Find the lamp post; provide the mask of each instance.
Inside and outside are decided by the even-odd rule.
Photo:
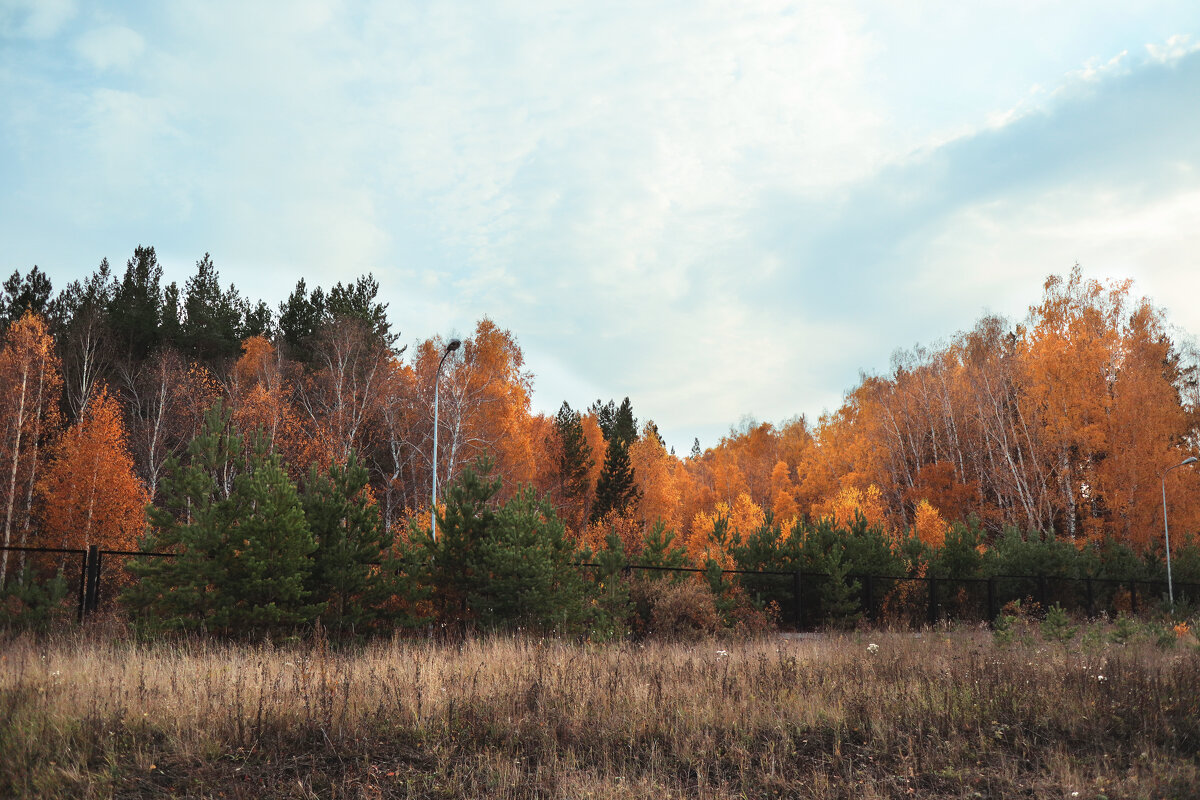
[[[1190,464],[1197,463],[1198,459],[1195,457],[1189,457],[1180,463],[1166,469],[1162,474],[1162,495],[1166,552],[1166,558],[1169,598],[1170,605],[1172,610],[1174,609],[1172,574],[1171,567],[1171,557],[1165,488],[1165,478],[1166,474],[1173,470]]]
[[[437,496],[438,414],[438,390],[440,382],[440,374],[446,358],[454,351],[460,347],[462,343],[460,339],[454,338],[447,343],[435,376],[435,386],[434,409],[435,414],[433,438],[432,479],[431,530],[431,539],[436,543],[436,508]]]

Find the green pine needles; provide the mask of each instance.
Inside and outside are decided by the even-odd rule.
[[[394,598],[413,599],[417,595],[404,584],[405,571],[391,550],[367,491],[367,473],[352,454],[347,464],[321,472],[314,468],[300,493],[262,437],[256,436],[248,443],[232,423],[229,413],[219,403],[206,414],[204,430],[191,444],[184,459],[169,462],[158,505],[149,506],[150,531],[142,545],[146,552],[171,552],[174,557],[143,557],[129,566],[142,579],[125,593],[125,600],[151,630],[203,631],[223,635],[255,637],[291,632],[319,621],[337,636],[376,630],[386,624],[412,621],[405,609],[385,609]]]

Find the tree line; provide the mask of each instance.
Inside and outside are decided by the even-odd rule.
[[[761,531],[778,528],[778,541],[801,540],[824,521],[846,532],[861,518],[900,558],[911,540],[926,548],[902,558],[905,571],[928,569],[957,527],[977,532],[982,553],[1012,538],[1065,541],[1076,549],[1121,547],[1143,560],[1161,550],[1161,473],[1196,451],[1199,394],[1194,353],[1148,300],[1134,297],[1130,283],[1086,280],[1078,268],[1047,280],[1042,298],[1018,324],[989,316],[945,343],[896,353],[889,374],[865,376],[838,408],[812,423],[802,415],[778,425],[745,421],[712,447],[680,456],[666,446],[654,422],[638,423],[629,397],[542,415],[531,411],[532,377],[515,336],[484,317],[447,363],[440,383],[439,483],[448,487],[482,456],[491,460],[489,508],[537,500],[557,520],[570,546],[605,553],[617,541],[625,558],[637,559],[666,531],[688,565],[735,564],[737,550]],[[215,261],[206,253],[182,287],[165,281],[153,247],[137,247],[118,275],[107,262],[57,293],[37,266],[4,282],[0,296],[0,402],[4,425],[0,456],[0,509],[4,545],[133,549],[169,528],[162,514],[192,514],[199,500],[172,507],[194,443],[210,435],[214,412],[226,416],[243,472],[227,464],[218,483],[228,502],[236,481],[277,472],[302,494],[319,477],[337,483],[336,470],[353,470],[362,514],[378,516],[378,541],[395,551],[428,521],[433,439],[432,386],[445,343],[434,337],[403,347],[371,275],[325,289],[302,280],[276,308],[222,285]],[[1185,468],[1166,481],[1175,545],[1189,547],[1200,524],[1194,476]],[[25,555],[0,553],[0,586],[23,573]]]

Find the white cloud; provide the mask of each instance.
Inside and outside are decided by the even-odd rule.
[[[126,27],[118,25],[106,25],[88,31],[76,39],[75,46],[76,52],[94,68],[102,71],[115,68],[126,69],[135,63],[145,48],[145,42],[138,33]]]
[[[1146,49],[1151,59],[1161,63],[1168,63],[1176,61],[1200,49],[1200,41],[1193,42],[1190,34],[1177,34],[1170,37],[1162,44],[1151,43],[1146,45]]]
[[[542,409],[630,394],[640,417],[656,419],[677,447],[690,445],[689,430],[720,432],[746,411],[771,420],[832,405],[863,368],[884,364],[893,347],[948,334],[974,319],[985,302],[1027,303],[1046,273],[1103,251],[1075,253],[1062,238],[1118,221],[1079,182],[1093,171],[1105,191],[1138,193],[1120,211],[1155,208],[1197,186],[1195,154],[1179,143],[1194,123],[1181,109],[1153,140],[1120,113],[1070,122],[1119,88],[1115,103],[1187,104],[1186,87],[1140,85],[1147,67],[1167,60],[1182,73],[1200,23],[1195,4],[1028,3],[921,4],[813,2],[412,4],[323,2],[248,4],[231,0],[187,1],[142,7],[88,6],[86,33],[0,53],[0,109],[0,142],[0,171],[15,176],[0,195],[0,210],[26,209],[0,223],[0,236],[41,264],[46,247],[61,247],[62,282],[105,255],[118,262],[139,241],[176,254],[184,273],[205,249],[244,292],[278,301],[300,276],[324,285],[373,270],[405,338],[472,329],[482,313],[514,331],[530,356]],[[1192,207],[1184,204],[1109,242],[1109,252],[1175,261],[1193,241],[1168,234]],[[0,5],[0,32],[29,24],[30,11]],[[70,251],[38,218],[82,231]],[[69,30],[63,14],[33,26],[42,32]],[[1158,251],[1136,250],[1139,237],[1163,243]],[[1005,263],[1013,278],[988,277]],[[1056,197],[1074,210],[1053,214]]]
[[[0,0],[0,36],[15,36],[33,39],[47,39],[56,35],[77,12],[76,3],[72,0]]]

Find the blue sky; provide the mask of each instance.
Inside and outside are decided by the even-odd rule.
[[[655,418],[671,443],[685,452],[695,435],[708,445],[746,415],[773,421],[835,408],[862,371],[885,371],[892,350],[951,336],[987,311],[1019,318],[1040,295],[1043,278],[1080,262],[1089,277],[1132,277],[1184,333],[1200,328],[1200,188],[1200,4],[1193,2],[883,2],[601,3],[97,2],[0,0],[0,272],[40,265],[59,286],[92,270],[103,256],[120,267],[138,244],[154,244],[170,280],[184,281],[204,251],[245,294],[278,303],[301,276],[323,285],[373,271],[404,341],[468,331],[484,313],[517,335],[534,374],[537,409],[630,395],[639,419]]]

